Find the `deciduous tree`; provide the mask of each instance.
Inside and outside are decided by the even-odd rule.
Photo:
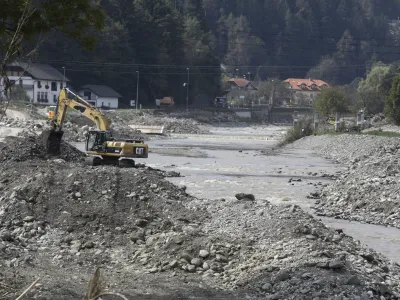
[[[388,117],[393,120],[396,125],[400,125],[400,76],[396,76],[398,77],[395,77],[392,83],[392,88],[391,88],[388,96],[386,99],[385,112]]]
[[[316,111],[322,116],[327,118],[331,116],[332,114],[345,112],[348,108],[349,101],[347,97],[341,88],[324,88],[317,97],[313,104]]]
[[[386,96],[382,90],[382,82],[389,71],[389,66],[380,63],[373,65],[371,70],[368,74],[366,78],[361,80],[358,86],[358,90],[364,107],[368,113],[376,114],[377,113],[383,112],[385,104],[385,96]]]

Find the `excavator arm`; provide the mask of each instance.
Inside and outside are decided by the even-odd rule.
[[[68,108],[70,108],[81,113],[84,116],[92,121],[96,125],[99,130],[104,131],[108,131],[112,122],[98,110],[85,100],[79,96],[75,94],[67,88],[61,90],[58,98],[58,102],[54,119],[53,120],[53,125],[55,130],[61,130],[65,120]],[[75,97],[70,99],[69,94]]]
[[[54,117],[51,121],[51,129],[43,131],[42,136],[43,142],[48,154],[56,155],[60,155],[61,142],[63,134],[62,128],[66,118],[68,107],[79,112],[94,123],[100,131],[108,131],[112,122],[96,108],[79,96],[75,94],[67,88],[61,90],[59,95],[56,110]]]

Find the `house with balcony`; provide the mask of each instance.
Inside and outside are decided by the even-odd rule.
[[[322,80],[316,79],[305,79],[289,78],[284,81],[284,83],[287,87],[289,89],[293,92],[293,96],[291,100],[291,104],[298,106],[312,106],[313,102],[321,91],[322,89],[331,87],[328,83]]]
[[[109,86],[101,85],[85,85],[79,90],[78,94],[92,105],[96,107],[103,108],[107,108],[114,109],[119,107],[119,99],[123,97],[117,92]]]
[[[55,68],[47,64],[18,62],[14,62],[6,66],[6,73],[8,78],[13,85],[13,87],[20,87],[24,89],[31,103],[46,105],[54,105],[57,101],[60,90],[65,87],[69,81],[62,73]],[[0,79],[0,97],[4,97],[4,83],[3,79]]]

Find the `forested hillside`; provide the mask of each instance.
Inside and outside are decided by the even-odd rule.
[[[356,78],[364,76],[374,61],[389,63],[400,59],[399,38],[389,25],[390,20],[397,19],[400,14],[398,1],[394,0],[179,0],[99,0],[106,14],[106,28],[100,33],[92,33],[98,38],[98,45],[93,52],[84,51],[77,43],[57,34],[50,36],[42,45],[38,59],[60,68],[65,65],[67,74],[76,88],[85,84],[108,84],[124,95],[126,102],[136,97],[136,71],[140,71],[140,103],[151,102],[158,97],[174,95],[179,103],[185,103],[186,89],[183,85],[188,79],[188,67],[190,74],[190,99],[199,94],[219,95],[221,73],[264,79],[268,77],[311,77],[323,79],[333,84],[348,84]]]

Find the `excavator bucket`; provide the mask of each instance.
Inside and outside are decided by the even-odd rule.
[[[42,136],[42,138],[43,144],[46,150],[47,154],[54,155],[60,155],[61,153],[61,145],[62,137],[64,132],[62,131],[57,131],[53,129],[51,130],[47,130],[43,131]]]

